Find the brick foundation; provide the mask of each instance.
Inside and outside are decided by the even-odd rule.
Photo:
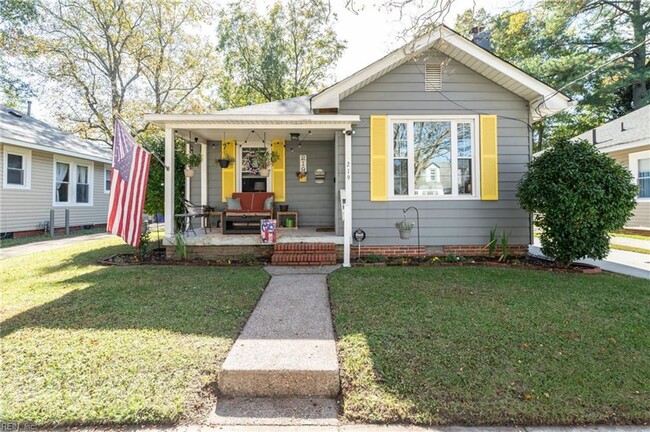
[[[262,259],[270,260],[273,253],[273,245],[227,245],[222,246],[187,246],[187,259],[221,260],[234,259],[239,259],[242,255],[253,256]],[[175,251],[175,246],[165,246],[167,257],[174,257]]]

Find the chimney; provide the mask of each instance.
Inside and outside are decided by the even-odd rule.
[[[477,45],[489,51],[492,51],[490,40],[491,36],[491,32],[486,30],[481,26],[474,26],[470,32],[472,36],[472,42]]]
[[[31,109],[32,103],[31,101],[27,101],[27,116],[30,116],[31,118]]]

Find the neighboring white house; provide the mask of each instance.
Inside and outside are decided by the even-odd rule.
[[[649,105],[586,132],[576,137],[587,140],[593,144],[602,152],[607,154],[629,169],[634,178],[634,182],[639,188],[637,203],[634,214],[627,224],[628,228],[650,228],[650,105]]]
[[[18,237],[42,232],[50,218],[50,209],[55,211],[55,229],[64,227],[65,208],[69,210],[71,228],[101,225],[106,223],[110,185],[111,149],[106,145],[85,140],[59,130],[46,123],[8,107],[0,105],[0,157],[3,167],[0,171],[0,233],[3,238]]]

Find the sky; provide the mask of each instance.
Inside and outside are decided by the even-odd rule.
[[[357,14],[345,9],[343,0],[332,0],[332,6],[338,17],[337,31],[341,38],[347,41],[347,48],[335,70],[336,80],[341,80],[384,56],[395,49],[399,48],[405,41],[399,38],[400,33],[408,24],[407,20],[400,21],[397,12],[390,15],[384,10],[378,11],[376,7],[367,7]],[[455,0],[452,4],[450,12],[445,19],[445,24],[453,28],[457,15],[471,8],[479,9],[483,8],[492,13],[500,13],[507,9],[518,7],[526,8],[532,6],[532,0]],[[373,1],[366,1],[367,5]]]

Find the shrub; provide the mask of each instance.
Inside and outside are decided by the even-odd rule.
[[[551,142],[552,146],[529,164],[529,169],[518,185],[517,194],[521,207],[535,215],[535,222],[542,230],[541,237],[542,253],[564,263],[585,257],[603,259],[609,252],[609,232],[622,228],[630,216],[635,206],[636,188],[632,183],[632,176],[628,170],[584,140],[574,141],[564,139]]]

